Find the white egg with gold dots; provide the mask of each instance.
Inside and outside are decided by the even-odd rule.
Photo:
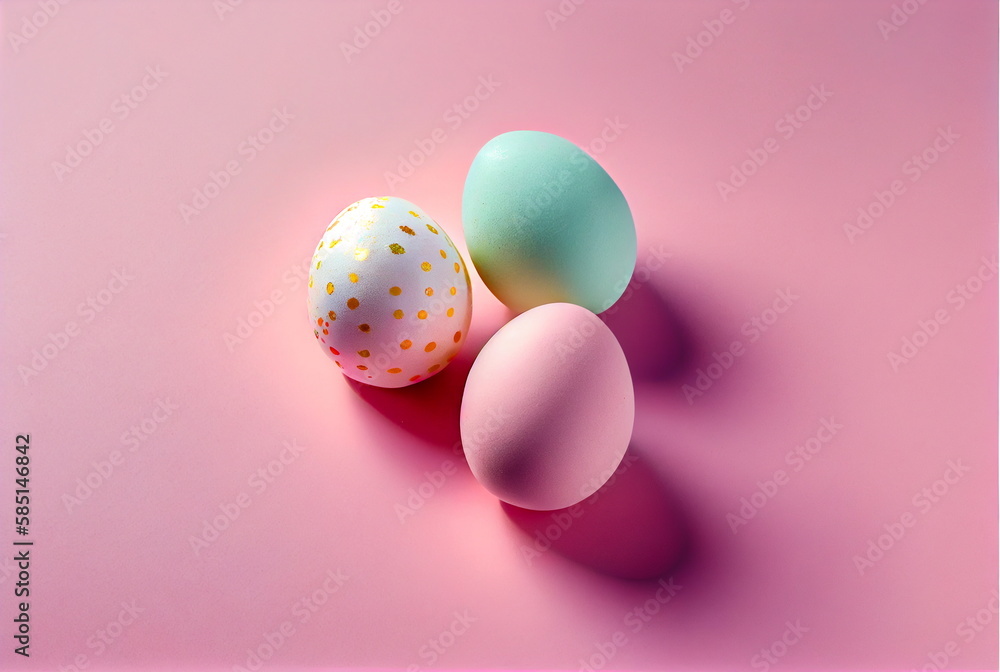
[[[471,282],[463,259],[443,228],[417,206],[401,198],[384,196],[361,199],[340,212],[327,227],[312,257],[308,287],[308,310],[316,341],[345,375],[359,382],[394,389],[419,382],[439,373],[455,357],[466,339],[471,319]]]

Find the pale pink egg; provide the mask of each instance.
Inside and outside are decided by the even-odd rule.
[[[597,491],[617,468],[630,442],[634,417],[634,392],[628,365],[617,339],[598,317],[585,308],[566,302],[541,305],[514,318],[493,336],[478,355],[467,380],[461,408],[461,438],[469,465],[478,481],[501,500],[528,509],[549,510],[572,506]]]

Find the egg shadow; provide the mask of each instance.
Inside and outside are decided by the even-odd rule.
[[[460,418],[461,405],[465,384],[474,361],[489,336],[472,331],[453,361],[437,374],[415,384],[400,388],[383,388],[365,384],[345,377],[351,389],[364,401],[396,425],[426,442],[460,456],[464,455],[461,447]]]
[[[617,338],[622,348],[634,379],[651,382],[664,382],[681,378],[693,371],[700,353],[697,341],[690,323],[682,317],[682,311],[668,300],[649,280],[643,281],[634,273],[630,284],[619,300],[599,316]]]
[[[521,550],[528,562],[550,550],[572,561],[606,575],[627,580],[651,580],[678,571],[691,555],[693,537],[679,501],[634,445],[630,445],[623,460],[609,480],[588,498],[573,506],[553,511],[535,511],[500,502],[505,514],[526,536]]]

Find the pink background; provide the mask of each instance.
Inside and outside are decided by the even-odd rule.
[[[89,668],[233,669],[287,620],[294,626],[265,669],[372,666],[576,669],[612,649],[608,669],[765,669],[760,649],[783,653],[775,668],[921,668],[942,657],[950,668],[996,668],[998,616],[989,608],[997,583],[997,279],[990,270],[961,307],[947,297],[997,255],[997,5],[987,1],[927,2],[885,39],[878,25],[893,13],[893,2],[587,2],[556,24],[557,2],[407,2],[392,16],[383,2],[244,2],[220,16],[211,2],[83,2],[66,4],[47,19],[36,1],[1,4],[2,301],[2,537],[13,541],[14,436],[31,432],[32,657],[13,655],[13,546],[1,552],[2,668],[51,670],[83,660]],[[504,508],[475,482],[455,447],[462,378],[475,351],[509,316],[474,277],[474,321],[469,347],[443,375],[404,391],[361,390],[347,383],[313,343],[300,273],[330,217],[357,198],[391,193],[419,203],[465,249],[459,216],[465,171],[483,142],[513,128],[552,131],[590,149],[619,184],[633,208],[639,239],[637,285],[608,320],[627,352],[636,386],[637,412],[629,470],[532,563],[522,551],[552,520]],[[849,241],[843,227],[898,178],[904,188],[869,230]],[[202,212],[185,220],[179,207],[231,160],[240,170]],[[734,533],[727,518],[780,468],[788,477],[762,509]],[[770,137],[777,151],[726,200],[717,184]],[[909,362],[892,370],[887,355],[942,309],[947,320]],[[830,417],[843,428],[799,472],[785,459]],[[744,352],[690,405],[683,391],[736,340]],[[71,173],[58,176],[52,165],[108,118],[111,130]],[[688,552],[666,575],[681,587],[667,605],[655,601],[658,581],[621,578],[655,573],[678,543]],[[853,559],[904,515],[914,524],[862,573]],[[445,135],[405,180],[388,188],[386,174],[439,127]],[[903,165],[933,143],[941,127],[959,136],[914,183]],[[237,499],[248,505],[214,542],[195,553],[190,539]],[[832,93],[789,138],[774,123],[808,100],[813,85]],[[753,343],[743,324],[766,311],[784,289],[798,297]],[[269,124],[275,107],[294,116],[252,159],[240,144]],[[348,61],[342,50],[374,12],[392,20]],[[133,110],[114,102],[142,83],[147,67],[167,73]],[[303,451],[271,481],[250,480],[295,441]],[[680,72],[673,56],[706,29],[722,29]],[[932,505],[919,493],[945,476],[951,460],[965,471]],[[280,300],[243,341],[226,343],[260,303]],[[430,497],[401,523],[397,512],[431,472]],[[53,337],[66,346],[35,376],[24,370]],[[301,623],[294,605],[318,590],[325,603]],[[144,610],[132,623],[113,627],[125,601]],[[76,506],[65,500],[88,478],[99,486]],[[349,577],[333,595],[321,588],[330,570]],[[652,599],[639,632],[625,619]],[[118,464],[106,479],[92,472],[116,452]],[[988,625],[979,633],[960,626],[978,614]]]

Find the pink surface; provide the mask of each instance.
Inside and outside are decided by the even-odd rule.
[[[3,669],[255,668],[247,649],[271,653],[265,669],[374,666],[655,669],[988,668],[997,665],[997,169],[996,4],[988,2],[506,2],[502,3],[44,2],[0,4],[4,41],[0,75],[2,402],[0,613],[5,623]],[[523,128],[555,132],[589,149],[629,199],[640,237],[636,284],[607,318],[628,356],[636,386],[636,423],[626,472],[577,518],[540,520],[503,507],[477,484],[457,451],[460,390],[473,353],[509,316],[473,276],[474,319],[464,353],[436,378],[403,390],[371,390],[347,382],[316,347],[305,314],[305,269],[319,235],[338,210],[364,196],[401,195],[433,214],[465,253],[459,217],[465,171],[481,145],[500,132]],[[30,538],[31,659],[14,655],[14,538]],[[14,534],[15,434],[31,433],[30,534]],[[683,529],[687,559],[657,582],[624,580],[664,558]],[[65,157],[79,143],[87,157]]]

